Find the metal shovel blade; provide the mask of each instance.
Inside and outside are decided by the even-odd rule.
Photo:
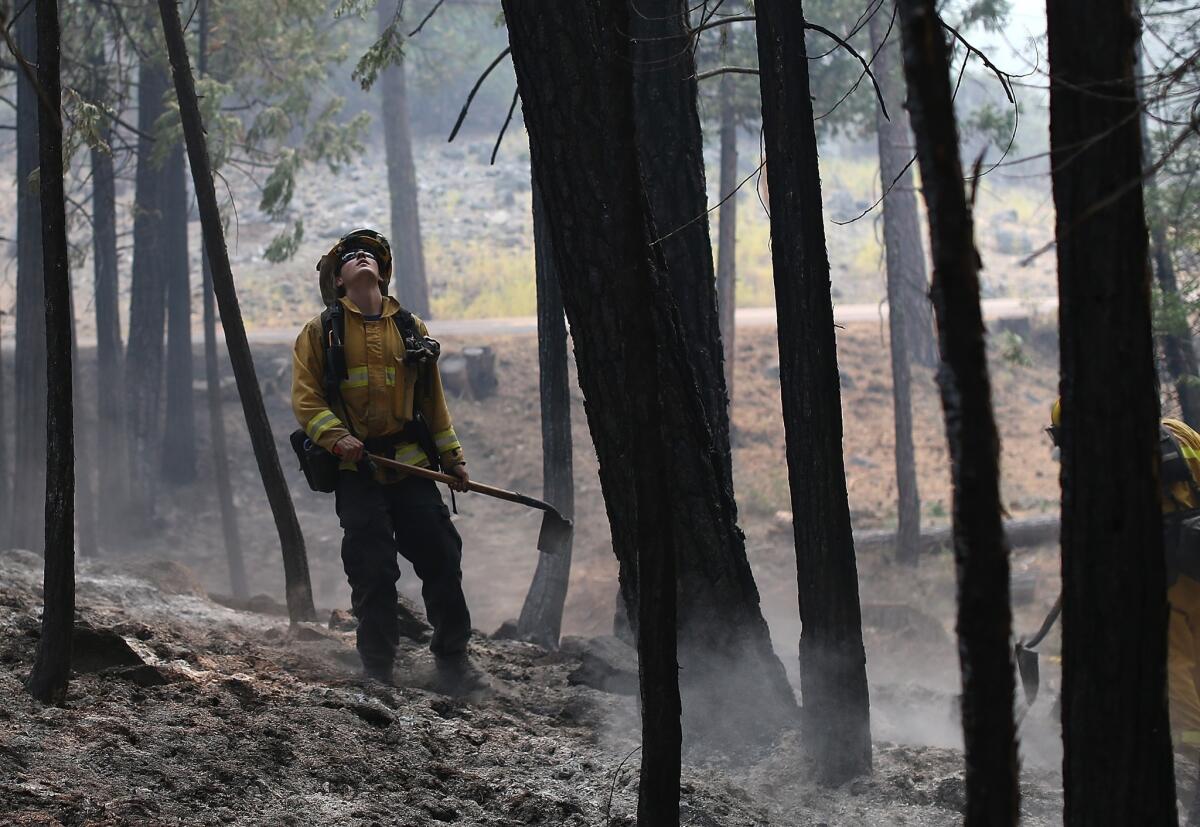
[[[1015,658],[1026,700],[1027,707],[1032,706],[1037,696],[1040,684],[1039,661],[1037,652],[1026,647],[1023,642],[1017,642],[1015,649]]]
[[[554,554],[565,553],[570,545],[573,532],[573,522],[552,510],[544,510],[542,522],[537,543],[537,547],[540,552],[548,554]]]

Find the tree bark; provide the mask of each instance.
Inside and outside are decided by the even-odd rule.
[[[569,519],[574,517],[574,501],[568,341],[562,298],[550,250],[551,238],[543,203],[535,181],[532,187],[538,323],[539,377],[543,463],[543,498]],[[518,637],[552,649],[558,648],[564,607],[568,590],[572,550],[570,543],[556,554],[540,554],[533,580],[524,602],[517,626]]]
[[[666,261],[668,279],[687,340],[715,450],[722,461],[722,483],[732,491],[728,409],[709,224],[702,137],[697,106],[697,82],[687,18],[688,0],[630,0],[635,134],[643,182],[660,240],[658,244]],[[681,589],[688,590],[693,567],[683,563]]]
[[[680,593],[679,656],[687,698],[689,740],[718,742],[726,749],[771,739],[795,720],[794,696],[771,645],[722,464],[712,440],[685,338],[662,262],[645,263],[660,250],[649,243],[658,237],[642,193],[633,132],[631,57],[625,34],[625,9],[599,8],[596,0],[579,9],[535,9],[530,0],[505,3],[522,21],[514,35],[512,15],[508,20],[537,182],[549,215],[554,261],[570,326],[617,557],[624,599],[636,611],[639,548],[648,555],[658,549],[639,540],[643,521],[669,523],[672,548],[686,551],[677,560],[697,573],[679,578],[699,587]],[[659,446],[638,448],[651,432],[661,444],[670,465],[654,466]],[[653,301],[644,298],[649,266],[653,276]],[[564,43],[588,48],[587,55],[575,55]],[[653,379],[642,375],[648,364],[658,366]],[[669,483],[661,476],[664,466],[671,469]],[[655,481],[641,479],[650,468]]]
[[[549,7],[534,0],[505,0],[504,8],[530,142],[535,179],[545,201],[555,266],[574,336],[579,373],[598,456],[614,539],[625,564],[637,565],[640,586],[638,647],[642,706],[642,761],[638,814],[640,825],[677,824],[681,733],[676,646],[674,558],[680,546],[672,519],[660,519],[671,510],[670,496],[659,475],[668,455],[679,442],[704,430],[704,412],[698,396],[668,379],[670,369],[691,373],[670,308],[670,294],[661,260],[649,246],[654,230],[641,189],[633,133],[632,81],[624,4],[591,2]],[[615,469],[629,496],[615,497]],[[665,421],[671,417],[682,431],[672,434]],[[686,409],[690,422],[666,413]],[[709,467],[710,490],[716,488],[715,469]]]
[[[1051,0],[1047,6],[1050,83],[1051,162],[1059,272],[1062,421],[1062,460],[1064,821],[1066,825],[1175,824],[1177,816],[1166,692],[1167,610],[1158,470],[1159,410],[1152,339],[1149,260],[1142,186],[1142,147],[1135,75],[1135,46],[1140,29],[1130,0]]]
[[[724,374],[728,403],[727,410],[731,409],[734,394],[736,285],[737,195],[734,190],[739,184],[737,172],[738,162],[737,127],[734,75],[725,73],[720,82],[720,155],[719,195],[723,200],[718,210],[718,249],[716,273],[721,342],[723,346]],[[732,416],[731,410],[727,415],[731,422]]]
[[[211,266],[207,251],[202,244],[203,327],[206,381],[206,396],[210,433],[210,452],[221,519],[222,533],[229,568],[231,594],[238,599],[250,596],[232,493],[220,382],[220,366],[217,350],[215,323],[216,317]],[[199,41],[198,70],[201,78],[207,73],[208,57],[208,0],[199,0]]]
[[[898,526],[895,553],[900,562],[915,566],[919,562],[920,506],[913,442],[910,359],[914,358],[922,364],[936,364],[936,356],[921,358],[921,351],[932,345],[930,320],[927,315],[916,312],[919,306],[929,309],[925,294],[925,270],[911,170],[904,170],[908,125],[901,94],[895,88],[894,43],[884,45],[885,31],[884,12],[890,4],[884,4],[870,17],[869,28],[876,76],[881,78],[891,121],[878,106],[876,112],[876,129],[882,188],[886,193],[883,203],[883,219],[886,256],[893,395]],[[922,338],[918,335],[922,329],[927,335]]]
[[[206,141],[178,9],[174,0],[158,0],[173,73],[193,181],[201,218],[205,248],[210,259],[217,302],[252,445],[280,538],[285,573],[287,606],[292,623],[315,619],[315,614],[303,536],[280,464],[269,420],[266,413],[239,307],[214,188]]]
[[[798,571],[798,591],[801,621],[800,666],[806,740],[822,781],[833,785],[870,770],[872,764],[869,705],[856,566],[843,461],[841,407],[829,269],[824,233],[816,139],[811,102],[801,3],[788,0],[759,0],[756,8],[763,125],[768,166],[772,248],[778,323],[781,386]]]
[[[380,76],[381,108],[391,213],[391,241],[396,295],[402,305],[422,318],[429,318],[430,310],[418,205],[418,191],[407,106],[406,74],[404,62],[383,69]],[[378,6],[380,32],[395,18],[397,0],[381,0]]]
[[[26,687],[41,703],[65,703],[69,677],[75,600],[74,573],[74,493],[71,334],[69,268],[63,176],[58,0],[37,0],[36,25],[39,87],[53,107],[38,105],[38,116],[41,218],[48,383],[46,432],[45,545],[44,606],[36,659]]]
[[[893,16],[894,3],[886,1],[870,19],[869,34],[874,60],[872,65],[886,104],[890,121],[880,110],[876,111],[877,139],[882,191],[886,193],[883,206],[889,309],[893,313],[900,307],[910,363],[933,369],[938,363],[938,345],[934,338],[933,317],[919,218],[918,205],[911,166],[914,154],[910,133],[909,117],[904,107],[905,97],[899,64],[899,35],[895,28],[889,38],[887,31]]]
[[[127,461],[123,390],[124,386],[119,308],[119,291],[114,164],[112,154],[93,147],[90,151],[92,170],[92,209],[93,231],[94,301],[97,343],[96,408],[96,461],[98,490],[103,492],[106,506],[98,510],[100,542],[105,543],[113,540],[127,505]],[[93,70],[99,78],[104,70],[103,48],[96,48],[93,60]],[[108,101],[108,90],[96,89],[96,100]],[[102,138],[109,139],[112,131],[107,123],[102,128]]]
[[[18,248],[14,378],[15,416],[14,482],[11,500],[11,545],[35,551],[44,537],[42,493],[45,489],[46,445],[42,437],[46,424],[46,339],[40,207],[38,189],[30,180],[39,165],[38,125],[37,112],[40,106],[36,91],[24,72],[17,72],[17,244]],[[26,4],[15,19],[16,39],[19,50],[32,63],[36,64],[37,32],[34,7]]]
[[[138,93],[138,137],[133,230],[133,255],[130,300],[127,364],[137,367],[126,371],[130,498],[131,530],[146,530],[150,526],[155,510],[158,462],[162,440],[162,398],[167,259],[164,250],[168,232],[164,225],[166,186],[163,180],[165,168],[154,160],[154,124],[164,111],[163,96],[168,92],[168,79],[162,67],[145,57],[139,68]]]
[[[966,757],[966,825],[1015,825],[1020,816],[1013,700],[1014,687],[1009,592],[1009,551],[1002,524],[999,478],[1000,441],[992,410],[979,281],[980,260],[974,244],[973,222],[965,191],[951,89],[948,47],[933,0],[899,0],[903,43],[903,62],[910,92],[908,103],[917,140],[917,154],[929,220],[933,268],[932,296],[937,320],[942,367],[938,375],[951,460],[954,547],[958,590],[957,628],[963,688],[961,706]]]
[[[193,382],[194,378],[188,245],[188,197],[182,143],[171,148],[163,169],[163,227],[167,241],[163,250],[167,296],[166,423],[161,454],[163,479],[178,484],[193,482],[196,477],[196,437]]]

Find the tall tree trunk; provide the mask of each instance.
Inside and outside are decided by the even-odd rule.
[[[778,322],[781,385],[797,559],[800,614],[803,628],[800,644],[800,670],[806,740],[823,782],[835,784],[870,770],[872,764],[869,705],[856,566],[843,461],[840,395],[829,268],[824,234],[817,148],[811,102],[801,2],[791,0],[760,0],[756,5],[763,126],[768,167],[772,249]]]
[[[210,259],[217,302],[254,452],[279,535],[284,563],[287,605],[292,623],[315,618],[304,540],[279,459],[254,368],[252,355],[241,316],[214,188],[205,135],[176,0],[159,0],[159,8],[173,72],[193,181],[203,228],[204,246]]]
[[[39,98],[24,71],[17,73],[17,246],[18,250],[14,380],[15,398],[15,441],[13,479],[21,484],[14,484],[11,499],[11,544],[16,547],[36,550],[43,537],[43,493],[45,488],[46,446],[42,436],[46,423],[46,339],[41,229],[42,220],[37,186],[30,181],[39,164],[38,121]],[[34,7],[26,4],[16,18],[16,42],[21,53],[32,63],[36,64],[37,30]]]
[[[167,242],[163,250],[167,296],[166,419],[161,456],[163,479],[182,485],[196,479],[196,437],[193,382],[194,378],[188,245],[188,197],[182,144],[176,144],[168,155],[163,168],[163,224]]]
[[[4,526],[0,527],[0,545],[7,546],[10,542],[9,536],[12,528],[12,523],[9,500],[10,494],[8,451],[7,445],[9,429],[0,429],[0,517],[5,518]],[[15,421],[8,418],[8,406],[6,390],[4,361],[5,357],[2,345],[0,345],[0,421]],[[0,342],[2,342],[4,322],[8,314],[0,309]]]
[[[85,401],[80,396],[74,405],[73,416],[74,450],[77,456],[73,461],[75,496],[74,512],[77,520],[79,547],[79,554],[84,557],[96,557],[99,551],[98,544],[96,489],[94,482],[96,470],[95,453],[89,433]],[[68,282],[68,310],[72,387],[81,387],[77,326],[74,307],[73,290]]]
[[[532,187],[538,323],[539,379],[543,465],[543,498],[570,519],[574,513],[574,501],[568,341],[561,293],[554,269],[550,235],[544,206],[535,181]],[[518,622],[517,634],[521,638],[549,648],[558,647],[571,565],[570,543],[556,554],[540,554],[533,580],[525,599]]]
[[[681,733],[676,641],[674,557],[687,541],[677,533],[673,498],[690,500],[697,488],[710,496],[705,504],[695,503],[695,520],[714,532],[720,531],[718,461],[706,435],[705,412],[695,388],[661,256],[649,244],[656,234],[640,182],[634,131],[629,23],[624,4],[589,0],[585,3],[548,5],[534,0],[506,0],[503,4],[530,143],[534,174],[549,219],[552,252],[571,329],[616,550],[625,576],[636,565],[640,589],[638,643],[642,709],[642,762],[638,822],[649,825],[677,824]],[[669,459],[676,472],[670,487],[663,485],[662,471]]]
[[[154,156],[153,126],[164,110],[163,98],[168,90],[168,79],[163,68],[151,58],[144,58],[139,68],[138,93],[138,137],[133,230],[133,251],[127,364],[137,367],[126,371],[131,529],[143,531],[149,527],[155,511],[159,451],[162,441],[162,399],[167,258],[165,251],[168,231],[164,225],[167,187],[164,181],[165,167]]]
[[[418,191],[407,105],[406,76],[404,62],[382,70],[380,81],[381,107],[391,213],[391,240],[397,297],[404,306],[421,317],[428,318],[430,310],[418,206]],[[381,0],[378,6],[379,26],[381,31],[391,23],[396,13],[397,0]]]
[[[625,599],[637,594],[639,555],[659,552],[643,539],[644,522],[662,523],[653,530],[670,531],[661,548],[679,549],[678,565],[693,570],[679,578],[701,587],[680,593],[679,650],[690,740],[711,740],[727,749],[770,739],[795,722],[795,698],[771,645],[726,476],[727,455],[715,449],[690,353],[694,343],[686,337],[663,261],[650,261],[661,252],[648,201],[643,197],[634,133],[631,60],[625,11],[591,0],[582,7],[546,7],[531,0],[512,0],[505,5],[537,184],[545,201],[555,266],[574,340],[580,384],[584,393]],[[654,461],[661,446],[669,460],[669,482]],[[602,52],[582,53],[571,52],[572,47],[602,43]],[[658,371],[651,379],[643,374],[653,365]],[[659,443],[643,446],[651,433]]]
[[[655,226],[661,234],[660,248],[666,261],[668,277],[693,362],[709,428],[717,455],[722,458],[722,483],[732,491],[728,409],[708,214],[702,136],[697,108],[697,86],[686,0],[629,0],[634,84],[634,122],[639,161]],[[682,588],[687,591],[693,567],[681,561]],[[684,616],[685,627],[700,620]]]
[[[1051,0],[1047,7],[1050,80],[1051,162],[1059,272],[1062,421],[1063,691],[1065,818],[1066,825],[1176,824],[1176,806],[1166,692],[1167,607],[1158,470],[1159,405],[1155,379],[1146,224],[1142,186],[1142,148],[1135,76],[1135,46],[1139,31],[1131,0]]]
[[[210,452],[220,512],[223,538],[229,568],[231,593],[238,598],[248,597],[249,591],[236,514],[233,503],[220,381],[220,366],[217,350],[215,323],[216,317],[211,266],[207,252],[202,242],[203,320],[207,408],[210,428]],[[199,0],[199,39],[198,71],[201,78],[207,73],[208,59],[208,0]]]
[[[222,534],[229,568],[231,593],[235,597],[244,598],[250,595],[232,493],[220,382],[220,371],[217,351],[212,271],[208,255],[205,250],[203,254],[204,324],[204,341],[206,380],[206,395],[210,428],[211,455],[221,519]]]
[[[100,542],[112,542],[127,504],[127,461],[124,410],[122,349],[119,313],[119,291],[114,164],[111,154],[97,148],[91,148],[94,288],[94,302],[97,343],[96,406],[96,461],[98,490],[103,492],[106,507],[98,510]],[[92,67],[98,77],[104,70],[103,48],[97,48]],[[108,101],[106,90],[97,90],[96,100]],[[111,133],[106,123],[101,134],[107,141]]]
[[[27,684],[30,693],[41,702],[61,704],[65,701],[70,670],[75,599],[74,576],[74,494],[71,332],[69,270],[63,177],[58,0],[36,0],[37,81],[48,101],[38,106],[41,211],[48,384],[46,432],[45,547],[44,604],[40,636],[35,663]]]
[[[724,376],[728,400],[728,408],[732,407],[734,391],[735,356],[736,270],[736,233],[738,196],[734,191],[739,182],[737,175],[738,161],[737,126],[734,76],[726,73],[720,81],[720,153],[719,194],[723,200],[718,210],[718,249],[716,274],[721,341],[723,346]]]
[[[900,37],[894,27],[890,38],[887,33],[895,9],[891,1],[883,3],[869,20],[869,35],[874,58],[873,67],[891,119],[885,118],[881,110],[876,111],[877,139],[882,191],[886,193],[883,208],[889,311],[894,314],[900,309],[908,356],[912,363],[931,368],[938,365],[938,345],[935,341],[924,250],[922,246],[917,199],[911,167],[913,151],[900,67],[898,63]]]
[[[920,506],[913,442],[910,359],[925,346],[925,338],[932,344],[932,335],[910,341],[910,335],[916,336],[919,328],[931,331],[928,317],[921,313],[917,319],[910,318],[918,304],[926,307],[924,254],[920,242],[916,203],[910,170],[901,171],[908,162],[904,156],[908,129],[902,94],[896,89],[895,66],[891,63],[896,51],[894,41],[884,46],[885,26],[883,15],[889,4],[884,4],[870,17],[869,28],[876,76],[884,79],[890,121],[881,108],[876,108],[877,141],[882,185],[886,194],[882,203],[887,272],[887,288],[893,393],[898,526],[895,553],[899,561],[912,565],[919,562]],[[927,365],[937,359],[921,358],[916,360]],[[915,293],[918,301],[913,301],[909,293]],[[894,180],[897,186],[888,191]]]
[[[974,244],[972,218],[965,191],[953,105],[946,34],[941,27],[934,0],[899,0],[902,27],[903,57],[929,223],[934,272],[932,295],[937,318],[942,367],[938,374],[951,460],[953,491],[953,530],[958,592],[957,628],[963,687],[961,706],[966,756],[966,825],[1016,825],[1018,817],[1017,757],[1013,711],[1013,676],[1008,548],[1002,524],[999,479],[1000,441],[992,410],[979,285],[980,260]]]

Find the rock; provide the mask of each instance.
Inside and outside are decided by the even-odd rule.
[[[138,565],[135,569],[137,575],[148,581],[163,593],[168,594],[206,597],[207,593],[202,584],[200,579],[193,570],[178,562],[170,560],[154,560]]]
[[[159,666],[144,663],[136,666],[130,666],[109,670],[106,673],[127,681],[144,688],[166,685],[180,680],[178,673]]]
[[[960,812],[965,812],[966,806],[965,782],[963,778],[956,776],[951,776],[944,779],[937,784],[934,795],[934,801],[945,808]]]
[[[567,636],[561,642],[561,652],[580,658],[581,664],[568,677],[568,684],[586,686],[605,692],[621,695],[636,695],[639,689],[637,657],[635,650],[615,637],[609,636],[585,638]]]
[[[338,636],[333,635],[326,629],[315,623],[308,623],[303,622],[292,624],[289,628],[288,636],[289,640],[310,642],[318,641],[341,640]]]
[[[134,667],[146,665],[142,658],[121,635],[109,628],[98,628],[84,621],[77,621],[74,627],[72,643],[72,669],[78,673],[92,673],[116,667]]]
[[[422,611],[411,602],[402,596],[398,598],[397,610],[401,636],[420,643],[427,642],[432,635],[432,628]]]
[[[356,630],[358,623],[350,611],[342,609],[336,609],[330,612],[330,618],[328,624],[328,628],[335,631],[344,632],[352,631]]]
[[[507,619],[491,634],[491,638],[497,640],[519,640],[517,635],[518,621],[515,619]]]

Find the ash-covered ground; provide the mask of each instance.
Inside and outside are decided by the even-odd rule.
[[[232,609],[209,600],[194,575],[178,564],[79,563],[77,672],[65,708],[42,707],[22,691],[39,635],[41,559],[28,551],[0,551],[0,823],[92,825],[227,824],[264,825],[633,825],[638,776],[636,699],[580,684],[627,686],[633,657],[612,641],[573,640],[557,654],[528,644],[476,636],[470,650],[488,685],[467,695],[446,693],[423,643],[419,616],[402,645],[395,688],[359,680],[352,632],[335,630],[322,623],[290,627],[281,616]],[[687,755],[681,793],[684,825],[950,825],[962,822],[962,755],[956,749],[877,743],[874,774],[832,789],[815,785],[797,733],[789,732],[734,767],[717,756]],[[1024,825],[1047,825],[1061,821],[1060,779],[1055,771],[1035,767],[1023,776]]]

